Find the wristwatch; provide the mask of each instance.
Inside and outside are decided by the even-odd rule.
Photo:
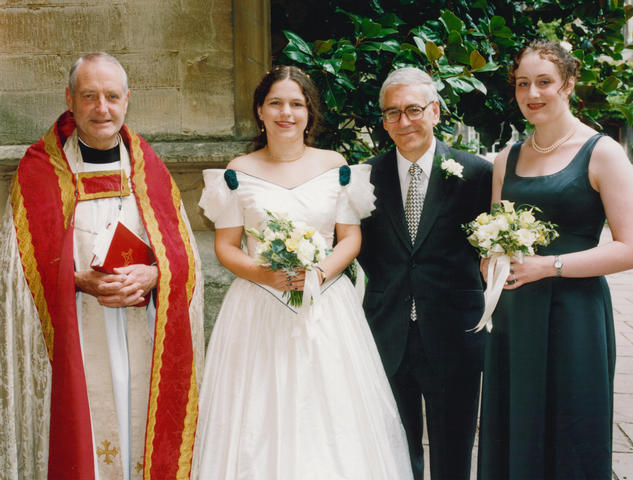
[[[553,265],[556,270],[556,276],[561,278],[562,272],[563,263],[559,255],[555,255]]]
[[[316,265],[313,267],[318,270],[321,274],[321,285],[322,285],[328,280],[324,271],[320,266]]]

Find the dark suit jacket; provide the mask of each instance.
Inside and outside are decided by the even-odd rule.
[[[365,312],[388,376],[393,375],[401,363],[407,339],[412,298],[416,300],[417,326],[420,330],[426,355],[438,379],[445,378],[462,366],[482,363],[484,333],[466,332],[476,325],[483,311],[483,292],[477,252],[467,241],[461,225],[473,220],[479,213],[490,210],[492,164],[482,158],[450,148],[437,140],[435,157],[443,155],[462,164],[464,180],[453,177],[446,178],[435,160],[429,182],[415,245],[411,245],[406,223],[398,175],[395,149],[368,161],[372,166],[371,181],[375,188],[376,208],[372,215],[361,222],[363,241],[358,259],[368,278],[364,303]]]

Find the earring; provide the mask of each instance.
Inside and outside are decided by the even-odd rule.
[[[261,128],[260,127],[260,132],[263,133],[265,132],[265,128],[263,124]]]

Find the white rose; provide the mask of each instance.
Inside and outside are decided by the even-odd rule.
[[[306,266],[312,264],[314,259],[315,253],[315,246],[308,240],[305,239],[298,244],[296,251],[297,256],[302,265]]]
[[[491,224],[496,226],[497,227],[499,231],[505,231],[509,230],[510,225],[508,219],[504,216],[500,216],[502,217],[495,218],[491,223]]]
[[[493,221],[487,224],[480,226],[475,233],[480,242],[492,239],[496,239],[500,231],[500,227],[498,222]]]
[[[535,222],[535,218],[531,211],[527,210],[528,211],[522,211],[519,216],[519,221],[522,227],[527,227],[531,224]]]
[[[501,203],[503,207],[503,211],[506,212],[513,212],[514,210],[514,202],[506,201],[508,200],[501,200]]]
[[[522,228],[516,231],[516,237],[518,240],[520,245],[524,246],[529,247],[536,241],[537,237],[537,233],[528,229]]]
[[[463,166],[450,157],[449,159],[445,160],[441,163],[441,168],[450,174],[458,177],[463,178]]]

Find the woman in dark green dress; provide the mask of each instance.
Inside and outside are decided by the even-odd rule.
[[[485,357],[478,473],[480,479],[610,479],[615,347],[611,301],[604,275],[633,267],[633,168],[619,144],[580,122],[570,111],[569,100],[577,78],[580,63],[557,43],[536,41],[520,51],[511,73],[517,103],[524,117],[536,127],[531,137],[503,150],[495,160],[492,201],[506,200],[538,206],[543,212],[538,218],[556,223],[560,237],[521,264],[514,263],[495,312]],[[606,215],[614,241],[598,246]]]

